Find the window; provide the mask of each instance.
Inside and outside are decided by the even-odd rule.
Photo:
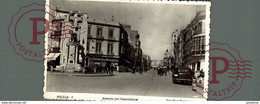
[[[113,54],[113,44],[108,44],[107,53],[108,54]]]
[[[109,37],[113,37],[113,29],[109,29],[108,37],[109,35]]]
[[[60,30],[57,30],[50,34],[52,36],[49,38],[56,40],[54,41],[60,40],[61,32]]]
[[[203,34],[206,33],[206,28],[205,30],[206,25],[205,27],[205,21],[202,21],[201,25],[201,29],[203,30],[201,30]]]
[[[96,53],[99,54],[101,53],[101,43],[96,43]]]
[[[89,51],[89,48],[90,44],[91,43],[87,42],[87,51]]]
[[[197,62],[197,69],[199,72],[200,68],[200,62]]]
[[[198,49],[201,50],[202,46],[201,48],[202,41],[201,40],[201,36],[199,36],[198,39]]]
[[[202,50],[205,50],[205,44],[206,46],[205,41],[205,36],[202,36]]]
[[[102,35],[102,29],[103,28],[99,27],[97,29],[97,37],[101,37]]]
[[[91,31],[91,27],[92,26],[88,25],[88,35],[90,35]]]

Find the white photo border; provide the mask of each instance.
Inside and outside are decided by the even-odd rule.
[[[167,97],[147,96],[125,95],[104,94],[86,93],[76,93],[56,92],[47,92],[46,88],[47,80],[47,61],[45,58],[44,63],[44,80],[43,95],[44,99],[55,100],[69,100],[98,101],[104,101],[104,98],[110,98],[115,99],[111,101],[188,101],[192,100],[195,101],[206,101],[208,97],[208,93],[204,93],[204,98],[189,98],[171,97]],[[206,44],[207,46],[210,42],[210,12],[211,2],[205,1],[172,1],[164,0],[160,1],[146,0],[73,0],[76,1],[89,1],[110,2],[114,2],[135,3],[148,3],[155,4],[153,3],[162,4],[175,4],[196,5],[205,5],[206,7],[206,19],[205,17],[206,25]],[[204,89],[208,89],[209,71],[209,54],[207,51],[205,54],[205,66]],[[45,35],[45,43],[44,45],[46,50],[48,47],[48,32],[46,32]],[[45,4],[50,6],[50,0],[46,0]],[[45,11],[50,11],[49,7],[45,6]],[[45,14],[45,19],[49,20],[49,15]],[[56,96],[67,96],[64,98],[60,98]],[[204,50],[209,50],[209,46],[208,46],[204,48],[206,49]],[[44,57],[47,58],[46,54]],[[117,99],[119,100],[114,100]]]

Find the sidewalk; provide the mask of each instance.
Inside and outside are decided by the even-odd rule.
[[[79,73],[75,72],[77,73],[62,72],[55,72],[51,73],[49,70],[47,73],[47,75],[54,76],[69,76],[84,77],[107,77],[114,76],[117,75],[115,74],[119,72],[115,72],[114,72],[112,76],[112,74],[100,73],[102,74],[98,73],[90,73],[82,74],[84,73]]]

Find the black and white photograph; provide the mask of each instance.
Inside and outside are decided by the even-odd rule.
[[[72,0],[47,0],[45,9],[50,13],[45,13],[45,17],[49,22],[50,29],[45,35],[45,49],[49,51],[45,56],[46,59],[44,63],[45,68],[44,75],[44,93],[43,95],[45,99],[80,100],[93,100],[102,101],[106,100],[135,101],[156,100],[160,101],[187,100],[206,100],[207,96],[208,80],[208,53],[205,54],[206,46],[209,42],[210,22],[210,1],[167,1],[163,2],[149,1],[126,1],[108,0],[104,1]]]

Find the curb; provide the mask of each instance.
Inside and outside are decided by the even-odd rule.
[[[83,77],[106,77],[115,76],[115,74],[89,74],[75,73],[68,73],[64,72],[66,73],[56,72],[52,72],[54,73],[48,72],[49,75],[54,76],[68,76]]]

